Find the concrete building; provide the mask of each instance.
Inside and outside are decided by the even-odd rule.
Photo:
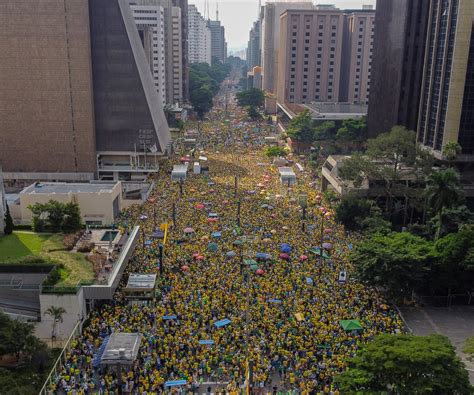
[[[249,38],[247,50],[247,54],[246,58],[249,69],[252,69],[256,66],[261,66],[261,27],[260,20],[258,20],[253,23],[253,26],[249,33]]]
[[[164,8],[158,5],[131,5],[134,17],[150,68],[153,74],[154,83],[160,98],[162,106],[165,106],[166,102],[165,47],[165,31]]]
[[[217,21],[208,20],[208,27],[211,32],[211,58],[217,58],[220,62],[225,62],[226,58],[226,49],[225,30],[224,26],[222,26],[220,21],[216,20]]]
[[[418,123],[418,112],[422,82],[425,47],[430,1],[422,0],[378,0],[376,8],[374,47],[370,81],[370,95],[368,117],[368,132],[371,137],[390,130],[394,125],[402,125],[411,130],[416,130]]]
[[[418,122],[418,141],[431,150],[437,158],[442,158],[442,152],[445,145],[450,142],[457,142],[461,145],[463,156],[459,159],[470,161],[474,158],[474,31],[473,27],[474,13],[474,3],[469,0],[453,0],[445,1],[435,0],[430,3],[429,17],[422,86]]]
[[[98,0],[90,0],[90,25],[94,96],[94,107],[98,172],[99,179],[130,179],[136,177],[142,177],[150,171],[156,171],[156,160],[147,160],[151,151],[153,154],[165,152],[171,141],[169,129],[146,57],[141,40],[136,27],[132,12],[126,0],[116,0],[105,2]],[[115,56],[110,56],[111,51]]]
[[[277,87],[278,71],[280,31],[280,15],[288,9],[311,10],[313,5],[311,0],[302,0],[294,2],[267,2],[263,8],[263,19],[261,22],[261,33],[262,39],[261,49],[262,83],[263,90],[265,90],[267,95],[266,100],[266,111],[270,113],[276,113],[276,91]]]
[[[182,87],[182,102],[187,102],[189,99],[189,58],[188,39],[189,33],[188,28],[189,24],[188,19],[188,0],[172,0],[172,6],[180,8],[181,20],[181,62],[182,66],[181,70],[182,76],[181,75]]]
[[[1,88],[0,103],[0,163],[3,167],[5,179],[25,176],[34,179],[36,172],[54,173],[58,178],[81,179],[92,179],[96,170],[96,141],[95,130],[89,23],[89,5],[87,1],[77,0],[50,0],[43,2],[28,0],[0,1],[0,84]]]
[[[262,70],[260,66],[254,66],[253,69],[248,72],[247,73],[247,89],[251,89],[254,88],[258,89],[262,89]]]
[[[5,214],[7,209],[6,204],[6,199],[4,186],[3,181],[3,174],[1,166],[0,168],[0,234],[3,233],[5,225]]]
[[[369,8],[360,10],[344,10],[345,17],[344,27],[342,57],[342,64],[340,90],[340,101],[344,102],[368,104],[370,88],[370,80],[373,52],[374,25],[375,21],[375,10]]]
[[[190,4],[188,7],[188,55],[190,63],[204,63],[211,64],[211,32],[207,25],[207,22],[199,12],[195,5]]]
[[[344,15],[342,11],[333,7],[312,10],[287,10],[280,17],[280,37],[277,86],[277,98],[278,102],[301,103],[309,103],[314,101],[333,102],[340,102],[340,91],[344,22]]]
[[[136,158],[146,156],[147,147],[152,147],[157,154],[165,153],[171,138],[167,123],[130,7],[125,0],[113,0],[105,2],[98,0],[49,0],[42,2],[31,0],[21,0],[13,2],[0,2],[0,82],[2,89],[0,100],[0,161],[3,167],[5,179],[11,181],[56,180],[73,181],[93,179],[104,175],[102,164],[107,163],[125,178],[130,178]],[[141,168],[139,173],[147,173],[149,169]],[[106,171],[106,175],[112,177],[114,173]]]

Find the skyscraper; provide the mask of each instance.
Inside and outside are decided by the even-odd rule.
[[[260,20],[258,20],[253,23],[253,26],[249,33],[249,39],[247,49],[247,62],[249,69],[253,69],[253,67],[261,65],[261,27]]]
[[[416,130],[418,122],[418,112],[422,80],[425,49],[426,31],[428,22],[430,1],[422,0],[378,0],[376,9],[373,57],[371,69],[368,120],[369,135],[373,137],[380,133],[389,131],[394,125],[402,125],[411,130]]]
[[[469,0],[432,0],[430,6],[426,48],[418,123],[418,139],[422,144],[431,149],[435,156],[441,158],[444,146],[450,142],[458,142],[461,146],[465,157],[474,155],[474,32],[473,28],[474,12],[474,3]]]
[[[262,41],[261,48],[262,82],[262,87],[267,93],[265,109],[270,113],[276,112],[276,94],[278,75],[278,68],[280,33],[280,15],[285,11],[289,9],[295,9],[300,10],[304,9],[309,10],[313,8],[312,0],[302,0],[298,2],[284,2],[266,3],[263,9],[263,19],[261,22],[261,31]]]
[[[217,58],[220,62],[225,62],[226,58],[226,47],[225,34],[225,30],[224,26],[222,26],[220,21],[216,20],[217,21],[208,20],[208,27],[211,33],[211,58]]]
[[[211,32],[207,25],[207,22],[199,12],[196,6],[192,4],[188,6],[188,41],[189,63],[206,63],[211,64]]]
[[[112,0],[105,2],[98,0],[50,0],[43,2],[32,0],[21,0],[13,2],[0,2],[0,43],[2,54],[0,61],[0,82],[2,89],[0,100],[1,123],[0,132],[0,159],[5,179],[24,180],[44,179],[69,181],[90,179],[103,175],[118,178],[118,173],[125,169],[124,178],[139,170],[132,162],[137,162],[151,150],[160,153],[166,150],[171,138],[166,120],[131,10],[126,0]]]
[[[154,84],[160,97],[163,107],[166,103],[166,77],[165,66],[166,62],[165,55],[165,31],[164,8],[158,5],[131,5],[135,21],[151,70],[153,74]]]
[[[287,10],[281,15],[280,24],[280,40],[278,65],[277,98],[279,102],[300,103],[309,103],[313,101],[339,101],[339,96],[344,25],[344,15],[341,10],[333,7],[315,10]]]
[[[189,99],[189,63],[188,38],[189,33],[188,30],[188,0],[172,0],[173,7],[179,7],[181,11],[181,53],[182,51],[181,58],[182,66],[181,70],[182,76],[181,75],[182,85],[182,101],[184,102]]]

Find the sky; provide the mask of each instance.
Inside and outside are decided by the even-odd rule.
[[[228,44],[229,53],[234,50],[242,49],[247,46],[248,36],[253,23],[258,17],[258,6],[259,0],[218,0],[219,14],[219,19],[225,28],[226,32],[226,37]],[[342,9],[347,8],[361,8],[362,4],[370,4],[375,6],[375,0],[325,0],[317,1],[313,0],[313,3],[329,4],[333,4],[337,7]],[[201,13],[204,14],[204,6],[205,0],[189,0],[189,4],[195,4]],[[210,8],[210,18],[214,20],[216,16],[216,0],[209,0]],[[262,6],[267,0],[262,0]]]

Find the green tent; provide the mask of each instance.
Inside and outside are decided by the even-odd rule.
[[[244,244],[242,240],[238,239],[234,241],[233,244],[239,246]]]
[[[318,256],[322,255],[321,254],[321,249],[318,247],[313,247],[308,251]],[[326,259],[330,258],[326,251],[323,250],[322,256]]]
[[[247,265],[251,266],[254,265],[258,265],[258,264],[255,260],[251,259],[244,259],[244,264]]]
[[[208,244],[208,250],[212,252],[216,252],[218,249],[218,245],[215,243],[212,242]]]
[[[361,325],[359,320],[340,320],[339,322],[341,326],[345,331],[362,330],[363,328]]]

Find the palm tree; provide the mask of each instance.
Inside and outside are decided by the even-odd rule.
[[[451,168],[446,169],[435,172],[428,177],[426,189],[427,204],[438,217],[438,228],[435,236],[435,240],[439,239],[441,233],[442,227],[443,212],[445,208],[449,208],[458,204],[461,199],[462,194],[460,186],[460,180],[459,173],[455,170]]]
[[[448,160],[450,168],[451,166],[452,168],[452,163],[462,151],[462,148],[459,143],[455,142],[456,141],[452,141],[447,143],[444,147],[442,152],[444,157]]]
[[[63,321],[63,316],[66,312],[66,310],[62,307],[50,306],[45,312],[44,314],[47,315],[51,316],[53,318],[52,331],[51,340],[52,338],[52,348],[53,346],[53,340],[56,336],[56,331],[58,323],[62,323]]]

